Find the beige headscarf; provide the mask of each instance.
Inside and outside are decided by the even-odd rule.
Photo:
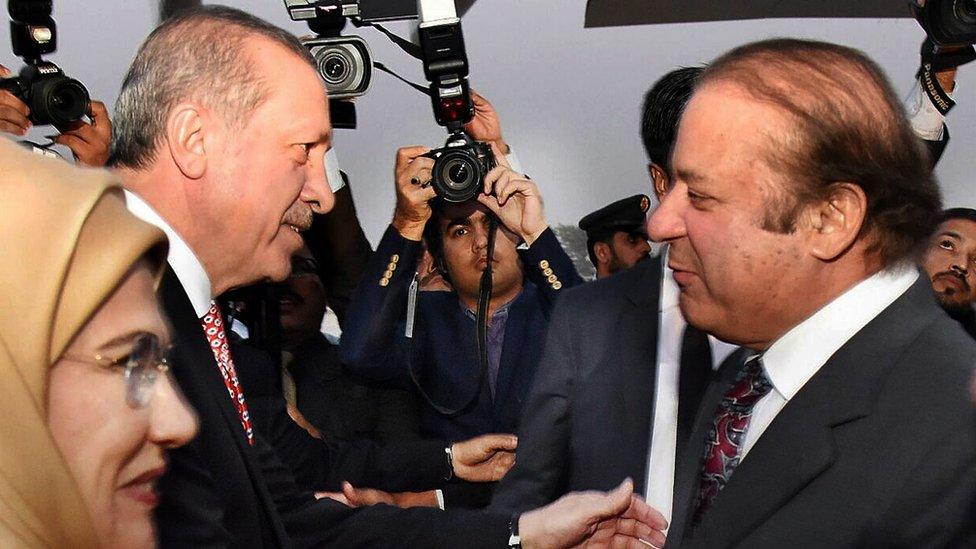
[[[0,547],[94,547],[98,545],[88,513],[74,481],[46,426],[48,370],[91,316],[118,285],[133,265],[149,251],[161,270],[166,240],[160,231],[127,213],[120,187],[106,171],[77,169],[60,160],[40,157],[0,137]]]

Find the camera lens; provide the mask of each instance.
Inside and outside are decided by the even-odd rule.
[[[976,0],[955,0],[954,5],[954,10],[957,17],[963,22],[971,25],[976,23]]]
[[[327,59],[323,64],[323,74],[333,81],[340,81],[344,75],[348,70],[348,67],[344,59],[340,56],[335,56]]]
[[[35,81],[31,93],[31,114],[36,123],[41,125],[45,124],[64,125],[74,122],[82,118],[89,109],[90,99],[88,91],[81,83],[74,79],[62,76],[52,76]]]
[[[479,190],[483,175],[482,171],[476,159],[467,150],[456,150],[446,152],[436,160],[433,172],[433,184],[438,195],[448,201],[455,202],[463,202],[475,196]]]

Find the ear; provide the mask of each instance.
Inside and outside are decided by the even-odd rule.
[[[191,179],[200,179],[206,171],[207,165],[207,150],[205,139],[208,117],[206,111],[199,105],[191,103],[181,103],[172,110],[166,120],[166,131],[167,141],[170,153],[175,163],[184,176]]]
[[[824,261],[831,261],[839,257],[855,243],[865,221],[868,203],[865,193],[861,187],[852,183],[834,183],[829,188],[827,198],[806,209],[803,215],[806,216],[809,227],[809,251],[815,257]]]
[[[609,244],[602,242],[596,242],[593,246],[595,256],[600,264],[606,264],[610,262],[612,258],[612,253]]]
[[[648,169],[651,180],[654,193],[658,200],[660,202],[670,189],[670,179],[664,168],[653,162],[648,165]]]

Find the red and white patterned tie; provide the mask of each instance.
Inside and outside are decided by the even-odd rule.
[[[739,464],[754,405],[771,390],[772,385],[766,376],[760,358],[756,356],[749,360],[738,374],[732,388],[726,392],[716,409],[714,420],[706,438],[699,493],[693,523],[698,523],[701,517],[728,482],[734,470]]]
[[[242,389],[239,383],[224,328],[223,318],[218,304],[214,302],[211,307],[201,321],[203,327],[228,392],[233,404],[237,411],[249,445],[254,445],[254,436],[249,413]]]

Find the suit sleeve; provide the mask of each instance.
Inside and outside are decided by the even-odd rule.
[[[528,249],[519,250],[519,254],[525,268],[525,275],[527,279],[540,289],[541,300],[546,314],[550,314],[557,297],[564,291],[583,282],[576,270],[571,259],[562,247],[551,228],[547,228]]]
[[[316,215],[311,229],[305,233],[304,238],[319,266],[319,275],[324,287],[329,305],[337,315],[340,325],[344,327],[347,311],[353,294],[362,277],[372,253],[372,248],[364,233],[356,211],[347,178],[343,175],[347,185],[335,193],[335,204],[332,210],[324,215]]]
[[[520,421],[517,460],[512,470],[497,484],[490,508],[502,511],[521,512],[547,504],[563,495],[569,466],[569,443],[571,434],[573,393],[577,374],[575,366],[577,353],[574,348],[578,340],[571,327],[570,307],[557,305],[551,319],[541,360]]]
[[[369,262],[362,281],[355,293],[348,312],[348,316],[340,344],[340,360],[354,373],[376,381],[397,381],[407,386],[406,355],[409,351],[409,341],[404,335],[408,288],[413,278],[421,252],[421,243],[404,239],[391,225],[386,231],[375,253]]]

